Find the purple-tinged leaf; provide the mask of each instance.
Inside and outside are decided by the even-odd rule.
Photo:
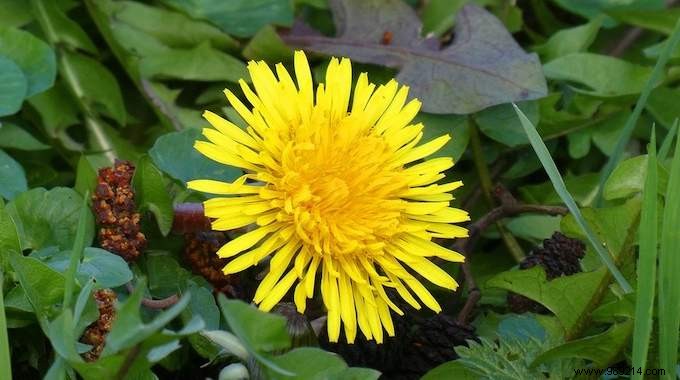
[[[423,111],[434,113],[448,113],[467,114],[498,104],[541,98],[548,92],[538,56],[525,53],[498,19],[480,7],[473,5],[464,6],[457,16],[454,42],[441,50],[435,38],[420,38],[421,23],[413,9],[400,0],[330,0],[337,32],[336,38],[327,37],[304,27],[297,26],[282,37],[290,44],[307,50],[324,54],[349,57],[356,61],[377,64],[400,69],[397,80],[411,87],[411,95],[423,100]]]

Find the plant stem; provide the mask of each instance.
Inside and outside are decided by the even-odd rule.
[[[494,207],[494,201],[492,195],[492,182],[489,169],[483,156],[481,145],[481,141],[477,127],[474,123],[471,123],[470,134],[470,143],[472,151],[474,163],[479,177],[480,183],[484,197],[490,207]],[[518,242],[514,236],[508,232],[504,225],[501,221],[497,221],[496,226],[506,247],[514,259],[518,262],[522,261],[525,256]]]
[[[71,305],[76,279],[76,273],[84,250],[85,242],[85,234],[87,222],[87,213],[90,212],[87,203],[89,196],[89,191],[86,191],[84,195],[75,238],[70,257],[69,266],[65,274],[65,280],[63,306],[62,305],[63,310],[68,309]]]
[[[11,361],[8,337],[7,325],[5,313],[3,290],[4,281],[3,272],[4,269],[0,268],[0,378],[11,380],[12,378],[11,365]]]

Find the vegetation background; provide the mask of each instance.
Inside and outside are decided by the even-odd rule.
[[[680,8],[665,0],[160,0],[152,1],[74,0],[0,0],[0,312],[0,379],[205,379],[281,378],[334,379],[422,378],[429,379],[578,379],[575,368],[610,369],[607,378],[676,378],[680,314],[680,152],[675,143],[680,106]],[[355,62],[354,74],[364,71],[378,84],[395,77],[422,100],[426,139],[448,133],[454,137],[440,153],[458,161],[449,176],[466,182],[454,204],[471,212],[470,239],[445,243],[468,256],[465,265],[444,265],[464,285],[454,294],[432,289],[446,310],[438,316],[412,310],[385,344],[330,345],[324,339],[321,305],[300,316],[283,303],[276,314],[263,314],[247,304],[266,264],[240,276],[222,277],[214,249],[233,236],[208,232],[198,204],[205,196],[186,189],[185,182],[197,178],[235,179],[241,172],[203,159],[191,146],[203,127],[202,110],[212,110],[243,126],[234,110],[225,106],[224,87],[240,93],[237,81],[246,77],[248,59],[291,65],[293,49],[304,49],[312,61],[315,80],[321,81],[330,56],[348,56]],[[123,197],[123,206],[111,208],[113,195]]]

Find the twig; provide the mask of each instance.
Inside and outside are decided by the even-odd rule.
[[[164,309],[169,307],[173,305],[178,302],[179,298],[180,297],[176,294],[170,295],[172,296],[157,300],[144,297],[141,304],[151,309]],[[129,293],[133,293],[135,289],[131,282],[126,283],[126,288]]]
[[[523,204],[517,201],[508,190],[501,185],[497,185],[493,192],[495,197],[500,201],[500,206],[493,209],[468,227],[469,235],[468,239],[460,239],[456,241],[454,248],[466,257],[466,261],[462,264],[462,271],[468,292],[468,296],[465,304],[459,313],[457,319],[459,323],[465,324],[477,303],[481,297],[481,293],[475,281],[470,268],[470,258],[476,243],[484,231],[492,225],[504,218],[526,213],[544,214],[557,216],[558,215],[566,215],[568,211],[567,207],[557,206],[551,206],[532,204]]]

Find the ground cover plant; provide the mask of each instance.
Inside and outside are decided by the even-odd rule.
[[[680,150],[677,146],[680,111],[680,10],[675,1],[653,0],[230,0],[0,0],[0,379],[484,379],[677,378],[680,317]]]

